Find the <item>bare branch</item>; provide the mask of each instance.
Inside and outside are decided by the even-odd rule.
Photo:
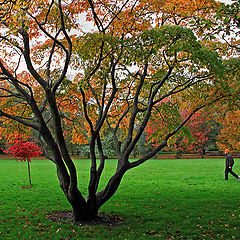
[[[47,86],[47,83],[37,72],[33,66],[30,56],[30,52],[29,37],[28,33],[22,28],[20,31],[21,34],[23,38],[24,44],[24,52],[23,52],[26,64],[28,69],[32,75],[39,83],[45,90]]]
[[[1,117],[5,117],[12,120],[16,121],[24,125],[35,129],[39,131],[40,128],[39,125],[28,122],[24,120],[20,117],[11,115],[11,114],[6,113],[1,110],[0,111],[0,115]]]
[[[56,82],[55,83],[52,89],[53,93],[55,93],[55,92],[60,84],[61,84],[65,77],[70,63],[70,60],[72,52],[72,43],[70,38],[66,31],[65,23],[64,20],[64,16],[61,5],[61,0],[59,0],[59,10],[61,21],[61,29],[64,35],[67,40],[68,44],[68,50],[64,51],[66,52],[66,57],[64,65],[64,67],[60,76]]]
[[[95,23],[96,24],[99,31],[99,32],[103,32],[103,34],[105,30],[101,21],[97,15],[95,11],[94,5],[92,1],[93,0],[88,0],[89,3],[92,11]]]

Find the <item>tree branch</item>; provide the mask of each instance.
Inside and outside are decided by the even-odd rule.
[[[224,98],[226,96],[219,96],[214,100],[209,103],[206,103],[198,107],[190,113],[186,119],[176,128],[170,133],[169,133],[158,147],[157,147],[150,153],[144,157],[136,161],[130,163],[129,168],[130,169],[136,167],[145,162],[155,155],[156,154],[163,148],[168,145],[167,144],[168,139],[177,133],[191,118],[195,113],[201,109],[214,103]]]
[[[0,115],[1,117],[5,117],[12,120],[16,121],[24,125],[29,127],[34,128],[34,129],[39,131],[40,130],[40,126],[39,125],[28,122],[17,116],[14,116],[10,114],[6,113],[1,110],[0,111]]]

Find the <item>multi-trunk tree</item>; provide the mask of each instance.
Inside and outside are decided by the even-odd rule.
[[[224,69],[218,50],[222,43],[202,30],[216,24],[214,8],[218,6],[211,0],[198,1],[179,0],[169,1],[144,0],[106,1],[86,1],[36,0],[30,1],[23,0],[5,1],[1,4],[0,33],[0,49],[1,53],[0,64],[0,116],[4,126],[13,130],[25,127],[22,131],[32,131],[37,132],[45,154],[56,165],[57,173],[61,188],[72,207],[72,217],[73,221],[95,218],[100,207],[113,196],[120,184],[122,178],[127,171],[144,163],[167,145],[168,140],[184,126],[195,112],[223,97],[222,93],[215,90],[221,79]],[[155,106],[165,99],[174,97],[186,105],[189,113],[183,120],[173,124],[172,128],[162,138],[152,151],[140,159],[130,160],[129,157],[143,134]],[[77,171],[66,146],[66,139],[72,136],[72,142],[88,141],[90,148],[90,179],[88,187],[88,196],[84,197],[78,187]],[[116,170],[103,189],[99,189],[99,184],[107,158],[102,141],[106,129],[111,130],[117,149],[118,160]],[[99,165],[96,156],[96,150],[100,157]]]

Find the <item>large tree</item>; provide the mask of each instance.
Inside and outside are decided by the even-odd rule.
[[[112,197],[118,188],[122,178],[127,171],[144,163],[167,145],[168,140],[184,126],[195,112],[223,97],[222,93],[212,90],[219,83],[224,67],[217,51],[222,44],[202,30],[212,24],[218,24],[214,20],[215,3],[211,0],[199,1],[178,0],[170,1],[143,0],[107,1],[96,1],[26,0],[6,1],[1,4],[0,47],[1,54],[0,63],[0,89],[1,105],[0,116],[4,126],[16,130],[28,131],[33,130],[38,133],[46,156],[56,165],[57,173],[61,188],[72,207],[72,220],[93,219],[102,205]],[[184,103],[189,113],[182,121],[176,121],[154,149],[143,157],[135,160],[128,159],[143,134],[153,110],[160,102],[170,97]],[[88,141],[91,161],[88,196],[84,197],[78,187],[77,171],[66,146],[66,137],[72,136],[70,132],[74,133],[72,141]],[[103,189],[99,189],[99,182],[107,159],[102,142],[107,127],[111,130],[117,149],[118,159],[116,170]],[[100,163],[97,165],[96,150],[100,156]],[[82,26],[88,22],[88,29]]]

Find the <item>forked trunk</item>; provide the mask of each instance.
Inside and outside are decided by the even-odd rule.
[[[71,221],[75,222],[80,221],[86,221],[91,220],[96,218],[98,214],[99,206],[98,208],[96,202],[89,200],[91,199],[86,200],[82,197],[81,193],[77,190],[76,191],[72,191],[68,196],[68,200],[72,207],[72,212]]]
[[[88,204],[80,204],[77,206],[72,206],[72,212],[71,221],[75,222],[82,221],[87,221],[92,220],[97,218],[98,213],[98,209],[96,208],[94,208]]]
[[[101,191],[90,197],[90,195],[85,199],[81,193],[78,189],[73,183],[69,175],[63,175],[63,173],[58,166],[57,169],[57,173],[60,185],[68,201],[72,207],[72,212],[71,221],[75,222],[82,221],[88,221],[96,218],[98,214],[100,207],[114,195],[118,188],[120,184],[122,178],[128,167],[123,164],[117,171],[110,179],[104,190]]]
[[[71,204],[72,208],[72,215],[70,220],[74,222],[82,221],[86,221],[97,218],[98,210],[99,209],[96,204],[89,200],[85,200],[80,191],[76,188],[71,187],[69,183],[68,182],[64,182],[63,178],[61,176],[60,172],[58,172],[58,176],[60,181],[60,185],[69,203]]]
[[[87,221],[92,220],[97,218],[98,212],[101,206],[113,196],[116,191],[117,190],[122,178],[123,174],[121,172],[120,176],[119,174],[114,175],[110,180],[107,185],[105,189],[97,194],[96,197],[96,201],[94,201],[88,196],[85,200],[78,189],[75,189],[75,191],[68,191],[68,193],[66,196],[68,200],[72,207],[72,212],[71,221],[75,222],[82,221]]]

